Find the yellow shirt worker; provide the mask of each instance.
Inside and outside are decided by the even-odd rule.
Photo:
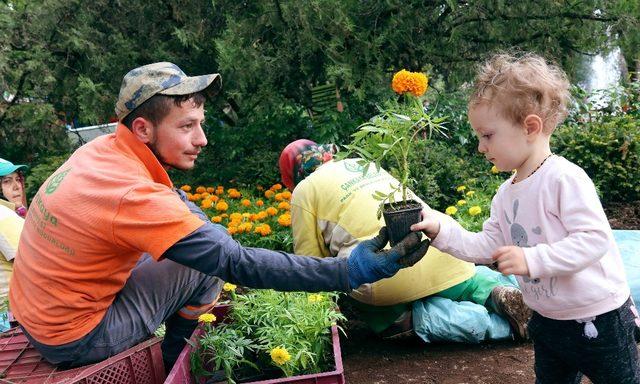
[[[280,155],[280,168],[282,180],[286,187],[293,192],[291,203],[291,211],[295,253],[323,257],[347,257],[359,242],[375,236],[384,225],[384,220],[376,217],[380,202],[371,196],[376,190],[386,193],[399,182],[383,169],[371,165],[365,175],[358,159],[332,160],[336,147],[330,144],[322,145],[303,139],[289,144]],[[411,267],[404,269],[393,277],[380,280],[372,284],[366,284],[351,292],[355,307],[374,332],[390,338],[412,334],[411,305],[413,301],[436,295],[459,301],[465,300],[488,306],[490,310],[509,316],[509,312],[502,309],[505,293],[522,297],[518,289],[503,286],[498,279],[476,275],[476,267],[472,264],[458,259],[431,247],[424,258]],[[422,202],[414,193],[415,200]]]

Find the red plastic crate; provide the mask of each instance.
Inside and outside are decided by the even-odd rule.
[[[335,370],[329,372],[325,372],[314,374],[302,375],[284,378],[251,382],[245,384],[278,384],[282,383],[293,384],[343,384],[345,383],[343,366],[338,331],[335,325],[331,327],[333,351]],[[187,344],[179,356],[173,368],[167,377],[165,384],[198,384],[190,371],[190,356],[192,349],[191,345]],[[213,312],[219,320],[224,319],[230,309],[229,305],[215,306]],[[191,338],[192,341],[196,341],[203,332],[202,328],[198,327],[194,332]]]
[[[165,376],[164,368],[160,346],[161,338],[154,337],[131,348],[102,362],[68,370],[60,370],[55,366],[47,362],[30,343],[20,328],[13,328],[0,335],[0,383],[23,383],[33,384],[38,383],[55,384],[158,384],[163,383]]]

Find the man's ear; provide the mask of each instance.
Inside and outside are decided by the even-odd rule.
[[[526,116],[523,123],[527,136],[532,138],[542,133],[544,126],[542,119],[538,115],[534,114],[531,114]]]
[[[154,130],[153,129],[153,124],[149,121],[142,117],[138,117],[132,121],[131,126],[131,131],[142,143],[147,144],[153,141]]]

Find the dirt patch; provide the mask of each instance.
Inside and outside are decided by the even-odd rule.
[[[366,384],[433,383],[443,384],[466,383],[532,383],[536,379],[533,370],[533,349],[531,343],[507,342],[497,342],[474,345],[462,344],[424,344],[417,338],[400,341],[391,341],[381,340],[358,321],[352,320],[347,325],[348,338],[342,337],[341,342],[346,382],[350,384]]]
[[[533,345],[529,342],[518,342],[514,341],[485,343],[476,345],[462,344],[424,344],[417,338],[400,341],[391,341],[381,340],[361,322],[350,319],[345,326],[347,337],[341,336],[341,343],[346,383],[351,384],[386,384],[417,383],[457,384],[461,383],[476,384],[488,384],[501,383],[514,384],[525,383],[529,384],[535,382]],[[613,229],[640,229],[640,200],[639,202],[609,204],[604,208]],[[581,383],[591,383],[586,378]]]
[[[624,203],[611,203],[606,205],[604,209],[610,224],[613,229],[640,229],[640,201],[634,201],[636,202]]]

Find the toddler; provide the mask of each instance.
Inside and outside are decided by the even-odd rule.
[[[424,208],[422,222],[412,226],[412,230],[422,230],[433,240],[432,245],[463,260],[487,264],[496,262],[501,273],[516,275],[526,303],[534,312],[528,324],[528,332],[534,344],[536,383],[558,384],[579,382],[583,373],[594,383],[640,383],[640,373],[634,333],[638,322],[637,312],[631,299],[621,257],[592,181],[581,168],[550,150],[550,136],[566,116],[569,97],[569,82],[561,69],[530,53],[517,57],[500,53],[488,60],[480,69],[469,104],[468,119],[479,140],[478,150],[501,171],[516,171],[498,190],[492,201],[490,216],[479,233],[468,232],[449,216]]]

